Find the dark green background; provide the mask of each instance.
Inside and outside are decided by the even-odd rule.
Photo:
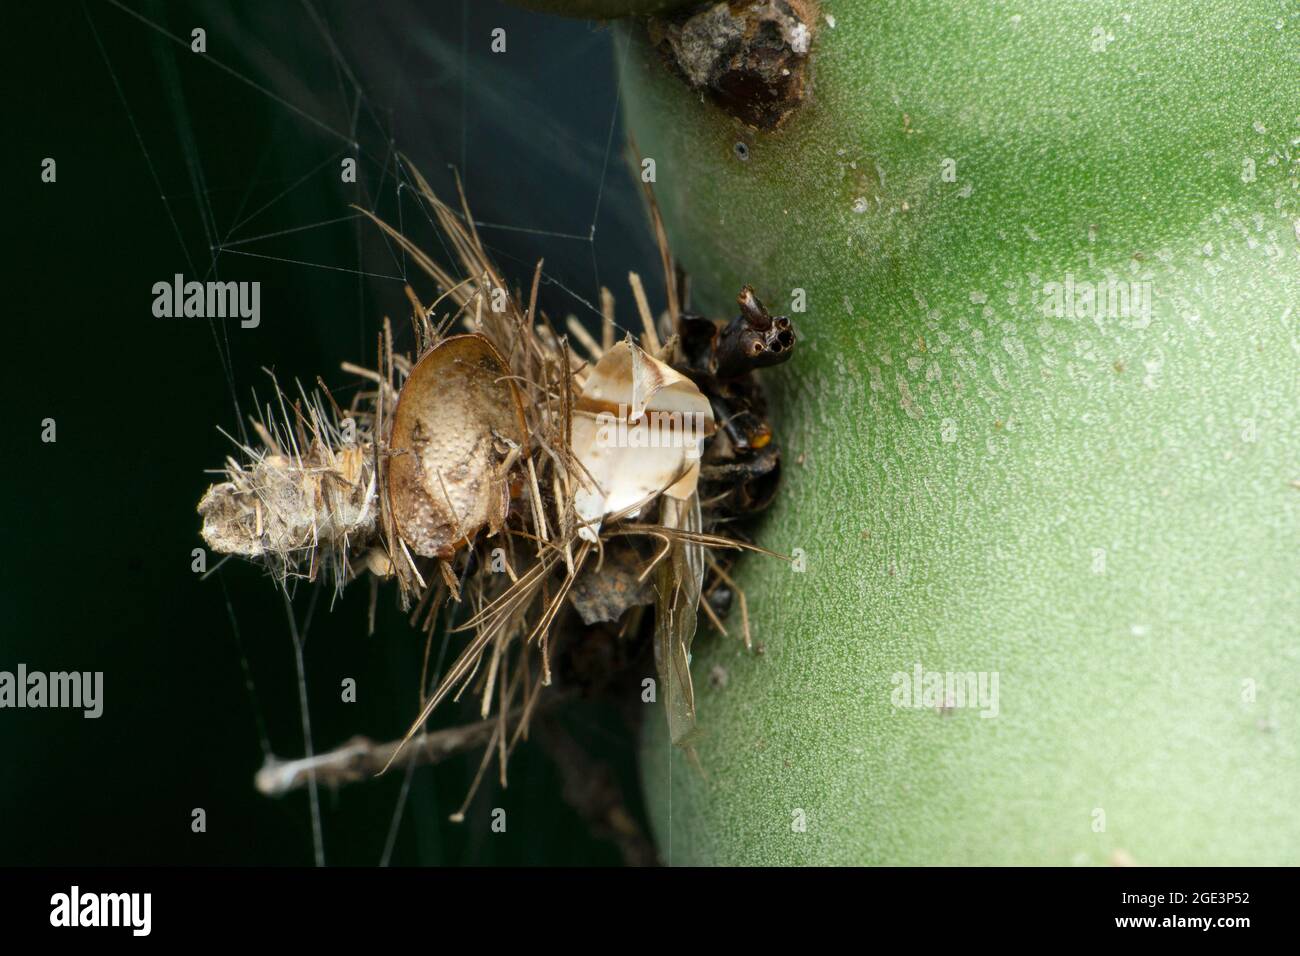
[[[94,0],[9,7],[4,32],[16,137],[5,150],[7,368],[0,669],[104,671],[105,711],[97,721],[67,711],[0,710],[0,863],[311,863],[307,794],[269,801],[253,791],[262,721],[275,754],[302,754],[293,649],[280,596],[260,570],[234,559],[203,583],[191,570],[191,549],[200,545],[195,502],[231,447],[215,428],[238,429],[223,352],[245,416],[253,389],[268,397],[266,365],[284,382],[321,376],[344,397],[352,383],[339,362],[371,363],[381,316],[391,313],[409,348],[401,281],[354,274],[400,275],[402,265],[374,228],[352,220],[224,248],[214,259],[219,278],[262,282],[261,327],[152,317],[152,285],[177,273],[208,279],[216,245],[344,217],[355,200],[403,222],[427,248],[437,243],[409,196],[398,207],[390,148],[407,152],[443,195],[452,195],[451,165],[460,167],[477,218],[576,238],[486,228],[483,235],[514,282],[525,283],[538,256],[547,258],[543,305],[553,316],[586,309],[557,283],[597,303],[597,276],[624,298],[627,269],[658,273],[642,209],[622,152],[622,128],[610,128],[617,97],[611,33],[593,24],[559,21],[486,2],[130,4],[141,16],[187,42],[194,25],[207,29],[208,57],[194,54],[117,6]],[[561,799],[553,766],[533,747],[511,761],[512,785],[504,795],[489,779],[463,827],[445,822],[465,793],[478,756],[415,772],[393,863],[618,863],[616,850],[594,838]],[[331,607],[323,593],[306,642],[306,667],[317,750],[361,732],[378,739],[399,735],[414,714],[422,641],[383,590],[376,636],[365,636],[365,587]],[[322,797],[325,856],[334,865],[378,862],[403,777],[400,773]],[[584,703],[567,717],[574,734],[617,767],[635,813],[640,814],[630,730],[602,706]],[[359,156],[359,185],[340,183],[339,159]],[[234,254],[233,250],[340,267],[344,272]],[[489,832],[491,807],[508,809],[507,834]],[[357,679],[359,703],[340,703],[340,680]],[[493,27],[507,29],[507,54],[488,51]],[[57,159],[57,184],[40,183],[40,161]],[[57,444],[40,442],[40,421],[57,419]],[[192,808],[207,810],[207,834],[190,832]],[[311,588],[301,588],[295,610],[306,617]],[[270,204],[231,235],[231,225]],[[243,658],[257,690],[244,688]]]

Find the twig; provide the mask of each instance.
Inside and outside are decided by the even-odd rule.
[[[379,744],[360,734],[333,750],[307,758],[288,760],[269,755],[255,776],[255,788],[266,796],[279,796],[306,786],[313,774],[318,785],[340,786],[374,778],[391,763],[399,750],[403,750],[403,761],[415,765],[434,765],[452,756],[488,744],[501,719],[499,715],[485,720]],[[548,711],[570,699],[568,693],[549,693],[545,700],[530,709],[527,705],[513,709],[506,717],[509,722],[528,720],[536,713]]]
[[[379,743],[358,735],[336,749],[307,758],[286,761],[270,755],[255,776],[255,785],[258,791],[267,796],[279,796],[305,786],[313,773],[318,784],[336,787],[373,778],[385,767],[402,744],[401,740]],[[485,744],[499,721],[495,718],[416,736],[407,743],[405,759],[416,764],[436,764],[449,757]]]

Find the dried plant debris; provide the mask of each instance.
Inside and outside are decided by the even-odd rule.
[[[631,519],[660,492],[682,503],[695,496],[703,441],[716,430],[711,406],[694,382],[629,342],[621,342],[603,354],[589,375],[576,402],[573,424],[573,450],[591,483],[578,489],[574,507],[583,524],[578,533],[587,540],[595,542],[602,518],[618,512]]]
[[[355,420],[325,409],[318,396],[294,402],[294,420],[290,421],[277,384],[280,418],[268,407],[253,426],[261,441],[260,449],[238,443],[244,461],[228,458],[224,473],[227,480],[210,486],[197,507],[203,519],[202,536],[214,551],[265,560],[282,579],[303,569],[313,580],[322,567],[334,572],[338,589],[350,578],[349,561],[355,549],[374,539],[378,517],[373,443],[355,439]]]
[[[719,107],[752,128],[774,131],[803,103],[809,89],[808,64],[818,9],[817,0],[722,0],[673,15],[648,18],[647,25],[650,40],[673,69],[693,88],[700,91]]]
[[[642,558],[635,548],[625,542],[615,541],[606,546],[599,574],[581,575],[574,583],[570,596],[570,601],[585,625],[604,623],[614,624],[620,621],[631,608],[651,604],[654,599],[653,588],[642,576]]]
[[[421,266],[438,287],[438,299],[426,307],[410,287],[415,355],[396,353],[389,321],[378,339],[378,369],[343,365],[366,383],[345,411],[323,387],[290,403],[275,383],[275,400],[253,424],[261,446],[243,445],[199,503],[203,537],[213,550],[264,562],[282,585],[328,573],[340,591],[360,574],[394,582],[400,601],[430,640],[441,627],[466,636],[459,654],[428,694],[406,737],[362,758],[358,766],[388,765],[441,703],[470,689],[493,729],[463,738],[487,745],[474,788],[495,755],[503,785],[509,753],[526,734],[532,717],[567,693],[598,690],[652,649],[673,741],[688,750],[697,733],[690,658],[699,612],[719,628],[734,596],[740,603],[745,644],[750,644],[745,600],[728,573],[736,551],[757,549],[734,524],[773,500],[780,458],[753,370],[788,358],[796,340],[788,319],[770,316],[748,287],[739,295],[740,315],[725,325],[682,310],[675,291],[682,287],[652,203],[669,292],[668,308],[656,320],[637,275],[629,276],[643,332],[615,342],[614,297],[602,289],[604,324],[599,341],[570,317],[566,326],[583,348],[577,351],[537,307],[540,262],[527,297],[511,292],[483,248],[463,199],[458,211],[440,202],[414,170],[418,191],[460,262],[454,276],[385,222],[371,218]],[[433,749],[413,745],[408,758],[424,760]],[[337,754],[311,758],[327,768]]]
[[[722,423],[716,438],[707,447],[701,463],[702,497],[708,514],[741,518],[766,508],[773,500],[779,483],[780,453],[766,414],[766,400],[752,370],[784,362],[795,348],[796,332],[787,316],[772,317],[749,287],[743,288],[737,299],[741,311],[731,322],[721,327],[706,317],[690,314],[681,316],[679,343],[683,371],[697,383],[708,397],[716,420]]]

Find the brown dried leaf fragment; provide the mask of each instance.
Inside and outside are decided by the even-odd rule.
[[[651,583],[642,577],[642,560],[634,548],[625,544],[612,543],[606,545],[599,573],[587,574],[575,580],[568,597],[586,625],[618,622],[631,607],[651,604],[654,599]]]
[[[751,127],[769,131],[779,128],[804,99],[808,90],[807,66],[818,9],[816,0],[726,0],[671,17],[650,18],[647,23],[650,41],[691,87],[703,92],[718,106]]]
[[[509,468],[526,455],[528,438],[521,399],[504,358],[484,335],[470,334],[447,337],[418,361],[402,389],[393,420],[387,476],[389,501],[399,534],[416,555],[448,559],[486,525],[492,534],[504,525],[509,505]]]

